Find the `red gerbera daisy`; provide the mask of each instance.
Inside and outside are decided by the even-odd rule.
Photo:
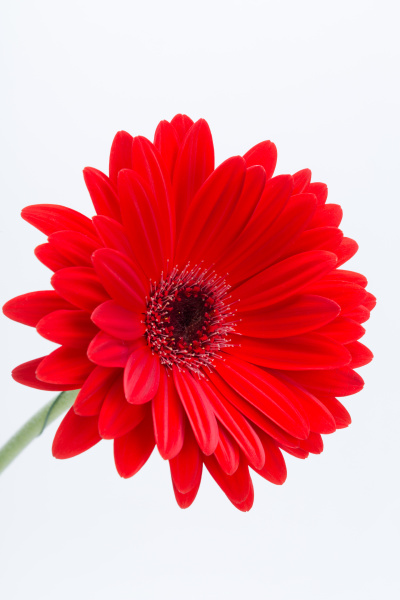
[[[353,394],[363,387],[362,379],[353,369],[371,361],[372,353],[358,341],[375,302],[363,275],[339,268],[357,251],[357,244],[338,229],[343,212],[338,204],[326,204],[327,188],[324,183],[310,183],[311,173],[307,168],[292,175],[273,176],[277,155],[274,143],[261,142],[242,156],[231,157],[214,170],[213,142],[207,122],[178,115],[170,122],[162,121],[157,128],[154,142],[119,131],[112,144],[109,177],[94,168],[84,169],[84,177],[97,215],[91,219],[66,207],[48,204],[29,206],[22,211],[22,217],[48,236],[48,242],[36,248],[35,255],[54,272],[51,282],[54,289],[26,294],[9,301],[3,309],[8,317],[34,327],[44,337],[62,346],[48,355],[16,367],[12,375],[19,383],[45,390],[81,389],[75,402],[60,425],[52,447],[56,458],[69,458],[87,450],[102,439],[114,439],[115,466],[122,477],[131,477],[144,465],[156,445],[161,456],[169,462],[177,504],[184,508],[194,502],[204,465],[232,503],[243,512],[250,509],[254,499],[249,467],[271,482],[282,485],[287,475],[282,450],[300,458],[323,451],[322,435],[348,425],[351,417],[336,397]]]

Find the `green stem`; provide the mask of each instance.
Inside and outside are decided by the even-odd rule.
[[[19,429],[16,433],[0,450],[0,473],[28,446],[31,441],[40,435],[46,427],[59,416],[65,412],[73,405],[79,390],[67,391],[61,393],[38,411],[28,422]]]

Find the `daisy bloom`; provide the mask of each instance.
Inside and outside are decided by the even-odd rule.
[[[357,244],[339,229],[343,211],[338,204],[327,203],[327,185],[312,181],[308,168],[291,175],[273,176],[277,157],[275,144],[261,141],[242,156],[231,157],[215,168],[212,136],[207,122],[180,115],[159,124],[153,141],[121,131],[115,136],[110,153],[109,176],[93,168],[84,169],[84,177],[96,214],[92,219],[66,207],[53,204],[27,206],[21,216],[49,238],[35,249],[36,257],[53,272],[51,290],[31,292],[8,301],[3,310],[8,317],[35,328],[45,338],[61,346],[49,354],[18,366],[12,373],[18,383],[45,390],[81,390],[56,432],[52,453],[60,460],[78,455],[104,439],[113,439],[115,463],[119,475],[128,479],[142,468],[155,448],[169,464],[174,493],[179,506],[186,509],[197,496],[204,466],[234,506],[245,512],[252,507],[254,495],[250,469],[276,485],[286,481],[285,452],[300,458],[323,452],[322,436],[350,424],[350,415],[337,398],[359,392],[364,382],[354,369],[371,361],[372,354],[359,340],[376,300],[366,289],[366,277],[341,266],[357,252]]]

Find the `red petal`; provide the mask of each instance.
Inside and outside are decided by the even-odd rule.
[[[347,350],[351,353],[352,359],[350,365],[353,368],[358,368],[367,364],[372,361],[373,357],[372,353],[366,346],[359,342],[355,341],[346,345]]]
[[[300,448],[306,451],[314,454],[318,454],[322,453],[323,449],[323,441],[321,435],[317,433],[311,432],[308,439],[300,442]]]
[[[61,297],[54,290],[45,290],[24,294],[16,297],[8,301],[3,307],[3,313],[9,318],[13,320],[30,326],[35,327],[44,316],[51,312],[62,309],[68,309],[72,308],[71,304]]]
[[[85,267],[71,267],[57,271],[52,277],[51,282],[55,290],[65,299],[77,307],[90,312],[99,304],[109,299],[108,295],[101,283],[93,268]]]
[[[176,114],[171,121],[171,125],[174,129],[176,133],[178,139],[180,143],[182,142],[193,125],[195,123],[189,117],[183,114]]]
[[[351,357],[348,351],[339,343],[328,337],[315,333],[306,333],[301,335],[279,339],[259,339],[251,337],[231,335],[232,347],[227,349],[230,355],[239,357],[243,360],[259,365],[275,369],[310,370],[331,369],[345,366],[350,363]]]
[[[151,415],[149,415],[134,429],[125,435],[114,440],[114,454],[115,464],[118,472],[121,477],[128,478],[136,474],[145,464],[153,451],[155,444]]]
[[[74,403],[74,410],[76,414],[83,416],[91,416],[98,415],[104,399],[119,373],[119,369],[96,366],[88,377],[82,387]]]
[[[346,344],[357,340],[364,335],[365,329],[358,323],[346,317],[338,317],[330,323],[318,329],[318,333],[328,336],[340,343]]]
[[[217,418],[231,434],[241,448],[249,463],[255,467],[261,468],[265,461],[264,453],[259,438],[244,416],[237,410],[211,382],[202,381],[201,385],[207,389],[207,396]]]
[[[252,147],[243,157],[245,160],[248,167],[256,165],[261,165],[265,171],[267,179],[271,178],[275,170],[277,159],[277,150],[275,145],[270,141],[264,141]]]
[[[280,262],[260,273],[234,290],[231,295],[233,300],[240,300],[239,308],[241,312],[263,308],[282,301],[299,292],[334,269],[337,261],[335,254],[324,251],[314,251],[300,254]],[[316,291],[315,295],[325,295]]]
[[[351,424],[351,419],[350,415],[344,406],[334,397],[325,396],[320,398],[320,402],[323,403],[332,415],[335,421],[336,427],[339,429],[344,428]]]
[[[210,474],[222,490],[233,503],[243,503],[247,498],[251,489],[251,480],[247,464],[242,457],[238,468],[234,474],[230,476],[223,471],[214,457],[215,456],[208,456],[204,458],[204,463]]]
[[[173,180],[173,186],[176,210],[177,228],[179,230],[185,214],[196,193],[207,178],[212,172],[214,168],[214,151],[211,133],[208,125],[205,120],[201,119],[190,128],[181,148],[176,161]]]
[[[343,213],[342,209],[339,205],[333,204],[328,204],[321,206],[319,206],[310,224],[309,223],[309,228],[317,228],[321,227],[330,226],[339,227],[342,219]]]
[[[123,307],[113,300],[110,300],[98,306],[93,312],[91,316],[92,321],[101,329],[113,337],[125,340],[134,340],[145,335],[145,327],[143,323],[143,315],[130,311]]]
[[[192,429],[200,448],[204,454],[209,455],[213,453],[218,443],[218,427],[215,416],[208,398],[207,394],[198,381],[188,372],[180,372],[177,368],[173,368],[173,374],[175,386],[189,420]]]
[[[214,453],[214,456],[218,462],[222,470],[228,475],[233,475],[238,468],[239,464],[240,454],[239,449],[236,443],[222,427],[219,430],[219,441]]]
[[[267,435],[263,431],[258,431],[265,454],[265,462],[262,469],[254,469],[257,473],[267,480],[277,485],[281,485],[286,481],[287,475],[287,471],[285,461],[280,450],[274,441]]]
[[[309,430],[308,424],[300,413],[294,407],[290,400],[291,392],[278,379],[255,366],[230,356],[226,362],[219,361],[215,366],[216,370],[229,384],[233,389],[285,431],[294,436],[304,440],[308,436]]]
[[[232,503],[235,507],[243,512],[247,512],[252,508],[254,501],[254,489],[251,479],[250,482],[250,489],[248,495],[244,501],[240,502],[235,502],[231,500]]]
[[[58,428],[53,442],[52,451],[54,457],[60,459],[65,459],[73,457],[86,451],[99,442],[101,438],[98,432],[97,421],[97,416],[93,417],[83,417],[76,415],[72,407],[67,413]]]
[[[143,404],[153,399],[158,390],[160,378],[160,362],[158,356],[152,354],[148,346],[144,345],[133,351],[126,365],[124,373],[124,382],[125,394],[128,401],[133,404]]]
[[[256,206],[249,223],[249,230],[245,230],[246,237],[244,238],[248,241],[251,235],[258,237],[271,226],[284,209],[293,191],[293,178],[289,175],[279,175],[266,182],[258,204]],[[262,223],[262,227],[260,229],[260,223]]]
[[[247,278],[244,265],[248,266],[248,258],[255,255],[265,244],[265,239],[270,226],[282,211],[289,200],[293,185],[292,178],[287,175],[282,175],[269,180],[265,185],[264,190],[248,224],[240,235],[227,249],[218,263],[219,272],[224,272],[227,268],[230,273],[233,267],[243,267],[244,274],[242,274],[242,278]]]
[[[323,434],[327,434],[332,433],[336,430],[335,421],[332,415],[323,403],[322,403],[313,395],[305,389],[284,378],[285,385],[291,390],[307,415],[310,425],[310,429],[315,432]]]
[[[17,366],[12,372],[12,376],[15,381],[23,385],[37,389],[52,391],[71,390],[76,389],[76,384],[67,385],[69,384],[51,384],[40,381],[36,376],[36,370],[41,362],[45,357],[40,357]]]
[[[91,340],[98,332],[98,328],[91,322],[90,317],[87,312],[79,310],[57,310],[43,317],[37,325],[37,331],[43,337],[58,344],[78,348],[87,346]]]
[[[160,154],[155,146],[148,140],[145,137],[139,136],[133,139],[133,170],[138,173],[147,184],[151,192],[156,208],[157,206],[158,219],[162,223],[161,234],[163,238],[163,246],[166,257],[172,258],[174,240],[175,222],[172,199],[172,191],[170,177]]]
[[[267,181],[259,203],[252,217],[250,224],[254,232],[260,236],[275,220],[279,216],[286,205],[293,191],[293,178],[289,175],[279,175]],[[260,229],[260,223],[262,223],[262,227]],[[258,229],[257,227],[258,220]]]
[[[344,368],[324,371],[288,371],[284,373],[319,397],[320,392],[324,394],[342,396],[352,395],[362,389],[364,384],[363,380],[358,373],[349,367],[342,367]]]
[[[373,310],[373,309],[376,305],[376,299],[374,295],[369,292],[366,292],[366,296],[362,303],[369,311]]]
[[[281,338],[296,335],[310,331],[328,323],[336,318],[340,312],[340,308],[338,304],[328,299],[318,296],[304,295],[298,297],[289,304],[281,306],[274,306],[259,313],[255,312],[243,313],[242,318],[236,327],[236,331],[241,334],[258,338]]]
[[[370,311],[364,306],[358,306],[358,307],[350,311],[346,311],[345,313],[346,317],[351,319],[359,323],[363,323],[369,319],[370,317]]]
[[[91,256],[94,251],[100,247],[100,243],[92,238],[79,232],[68,230],[58,231],[50,235],[48,239],[51,246],[67,259],[72,265],[81,266],[92,266],[91,261]]]
[[[98,426],[101,437],[105,439],[111,439],[123,436],[136,427],[145,417],[147,413],[147,408],[143,405],[133,405],[127,402],[124,392],[123,379],[121,375],[114,383],[108,392],[105,398],[100,411]]]
[[[180,508],[184,509],[189,507],[193,502],[197,495],[200,486],[202,473],[202,464],[201,462],[196,474],[196,479],[193,488],[187,494],[182,494],[176,487],[173,482],[173,488],[176,500]]]
[[[289,454],[290,454],[297,458],[301,459],[305,459],[309,456],[309,452],[301,448],[289,448],[283,446],[283,445],[281,446],[282,450],[283,450]]]
[[[337,248],[339,247],[343,238],[343,234],[341,230],[336,227],[319,227],[321,228],[312,229],[305,231],[295,240],[293,244],[290,244],[285,252],[281,257],[284,258],[307,251],[314,250],[325,250],[336,253]]]
[[[76,389],[81,387],[95,366],[88,360],[85,350],[74,348],[64,347],[60,347],[44,358],[38,366],[36,372],[37,377],[41,380],[48,383],[74,385]]]
[[[304,191],[310,191],[306,189],[310,182],[311,178],[311,171],[307,168],[297,172],[293,174],[293,185],[294,183],[293,192],[295,194],[301,193]],[[311,194],[313,192],[310,190]]]
[[[124,227],[118,222],[111,218],[104,216],[96,216],[92,219],[98,235],[105,247],[113,249],[125,254],[130,258],[135,258],[129,241],[125,233]]]
[[[154,144],[162,156],[171,178],[172,179],[173,172],[176,159],[178,153],[179,145],[177,134],[175,128],[166,120],[160,122],[155,132]]]
[[[266,177],[264,169],[260,166],[255,166],[247,168],[244,183],[240,197],[234,209],[231,217],[222,227],[218,235],[221,241],[220,247],[218,255],[223,248],[227,248],[232,243],[236,245],[238,236],[242,233],[252,217],[261,198],[266,182]]]
[[[267,268],[281,258],[285,251],[301,234],[310,220],[315,210],[316,202],[315,197],[311,194],[300,194],[291,198],[281,213],[270,227],[267,232],[263,237],[263,245],[249,257],[249,264],[244,267],[243,262],[239,265],[237,271],[232,267],[230,268],[231,280],[234,282],[243,279],[243,273],[246,279]]]
[[[35,248],[34,253],[37,259],[48,268],[54,272],[60,269],[68,267],[73,266],[72,263],[53,247],[49,243],[45,243],[40,245]]]
[[[109,168],[110,178],[113,184],[117,183],[118,172],[123,169],[132,169],[132,145],[133,137],[128,133],[124,131],[119,131],[115,136],[112,145],[110,155]]]
[[[232,157],[224,162],[215,170],[201,187],[195,196],[186,213],[176,251],[176,260],[182,264],[186,264],[189,257],[193,263],[213,257],[218,256],[221,246],[220,232],[226,222],[230,219],[241,193],[245,177],[245,161],[240,157]]]
[[[340,266],[352,258],[356,253],[359,248],[357,242],[349,238],[344,237],[339,247],[335,251],[336,256],[337,254],[338,260],[338,267]]]
[[[105,174],[98,170],[87,166],[83,171],[84,179],[97,215],[104,215],[120,221],[121,219],[119,204],[119,200],[109,179]]]
[[[365,276],[356,272],[341,269],[337,269],[324,278],[331,281],[343,281],[351,283],[356,284],[364,288],[367,286],[368,282]]]
[[[197,488],[198,482],[198,472],[202,470],[202,465],[200,453],[197,443],[190,427],[186,426],[183,446],[179,454],[169,461],[173,486],[182,494],[186,494]]]
[[[166,369],[162,368],[160,374],[160,381],[159,388],[152,402],[152,411],[155,437],[158,449],[163,459],[168,460],[173,458],[179,453],[182,448],[184,439],[184,415],[181,403],[171,376],[167,375]]]
[[[146,296],[149,292],[141,275],[133,263],[126,258],[123,254],[111,249],[99,249],[93,255],[93,263],[97,273],[110,296],[120,304],[129,310],[133,310],[139,312],[145,311],[145,300]]]
[[[279,443],[289,447],[298,447],[298,439],[288,434],[264,414],[265,411],[256,409],[253,405],[236,392],[215,372],[211,372],[208,376],[216,387],[218,392],[237,410],[254,424],[264,431]],[[248,457],[249,463],[256,468],[262,468],[265,458],[262,446],[258,451],[258,458],[252,459]],[[303,437],[307,437],[305,433]]]
[[[87,353],[90,360],[99,365],[106,367],[119,367],[123,368],[127,363],[129,358],[134,350],[140,345],[145,343],[144,339],[130,342],[115,338],[104,332],[99,332],[93,339],[88,348]]]
[[[352,283],[325,280],[310,284],[307,288],[307,292],[329,298],[340,305],[342,312],[349,311],[356,307],[364,301],[367,293],[362,287]]]
[[[165,259],[171,257],[167,250],[162,232],[162,220],[157,212],[154,198],[149,188],[136,172],[124,170],[120,173],[118,182],[123,223],[136,259],[148,277],[159,278],[161,270],[167,266]]]
[[[312,193],[317,197],[317,203],[320,207],[325,204],[328,196],[328,189],[325,183],[318,182],[314,182],[309,184],[305,191]]]
[[[21,212],[22,218],[45,234],[49,235],[57,231],[64,230],[71,230],[80,232],[96,239],[96,235],[91,221],[89,218],[74,210],[63,206],[50,204],[39,204],[26,207]]]

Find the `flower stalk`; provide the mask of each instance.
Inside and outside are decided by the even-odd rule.
[[[0,450],[0,473],[37,437],[41,435],[45,428],[58,417],[69,409],[73,405],[79,390],[74,390],[70,391],[65,391],[61,393],[43,407],[26,423],[18,430],[15,434]]]

